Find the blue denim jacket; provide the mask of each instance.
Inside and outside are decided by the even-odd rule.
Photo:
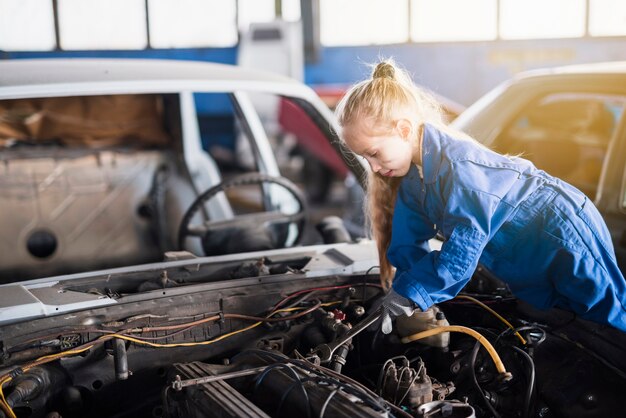
[[[387,257],[397,270],[392,287],[400,294],[412,300],[422,309],[455,297],[469,280],[479,262],[506,283],[516,296],[540,308],[558,307],[570,310],[587,319],[608,324],[626,332],[626,282],[617,265],[609,232],[595,206],[576,188],[538,169],[528,160],[500,155],[468,139],[454,138],[430,125],[425,125],[422,147],[423,165],[421,174],[414,165],[399,186],[392,226],[392,237]],[[441,251],[431,251],[428,242],[439,230],[445,239]]]

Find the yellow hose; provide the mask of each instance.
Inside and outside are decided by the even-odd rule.
[[[464,295],[457,295],[456,298],[459,299],[465,299],[473,302],[489,312],[501,321],[511,329],[518,338],[522,344],[526,345],[527,344],[526,340],[522,337],[520,333],[516,331],[512,324],[511,324],[504,318],[495,311],[480,301],[470,296]]]
[[[0,407],[8,418],[16,418],[16,416],[12,409],[7,402],[3,392],[2,387],[3,386],[7,383],[13,379],[10,377],[6,377],[5,379],[0,382]]]
[[[458,332],[467,334],[475,338],[488,352],[491,357],[500,376],[499,376],[503,381],[507,381],[512,378],[512,374],[506,371],[504,365],[495,349],[487,339],[475,330],[466,327],[453,325],[451,326],[443,326],[424,331],[402,338],[401,341],[406,344],[414,341],[436,335],[445,332]]]

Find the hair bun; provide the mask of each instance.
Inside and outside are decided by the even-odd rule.
[[[395,79],[395,75],[396,71],[394,65],[388,61],[383,61],[378,63],[374,69],[372,76],[373,79],[382,78],[387,78],[393,80]]]

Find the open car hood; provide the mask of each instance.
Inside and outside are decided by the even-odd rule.
[[[363,274],[377,266],[376,247],[370,240],[355,244],[339,244],[304,247],[212,257],[195,258],[188,253],[184,256],[192,259],[158,263],[40,279],[0,286],[0,325],[34,319],[68,314],[72,312],[93,309],[106,306],[122,305],[129,302],[150,301],[203,291],[246,286],[249,282],[269,285],[286,281],[304,281],[321,276]],[[284,274],[271,274],[269,270],[280,267]]]

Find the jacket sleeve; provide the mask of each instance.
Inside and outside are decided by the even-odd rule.
[[[433,304],[454,298],[471,277],[489,237],[491,218],[500,200],[497,196],[467,188],[453,186],[445,206],[443,220],[442,231],[446,239],[440,251],[433,251],[423,255],[418,251],[411,256],[401,258],[402,264],[398,266],[392,287],[400,294],[412,300],[424,311]]]
[[[388,261],[398,270],[405,270],[409,269],[414,261],[420,259],[426,255],[431,251],[428,241],[436,235],[436,230],[434,225],[418,208],[414,207],[408,202],[410,198],[406,196],[400,188],[396,201],[392,223],[392,239],[387,252]]]

